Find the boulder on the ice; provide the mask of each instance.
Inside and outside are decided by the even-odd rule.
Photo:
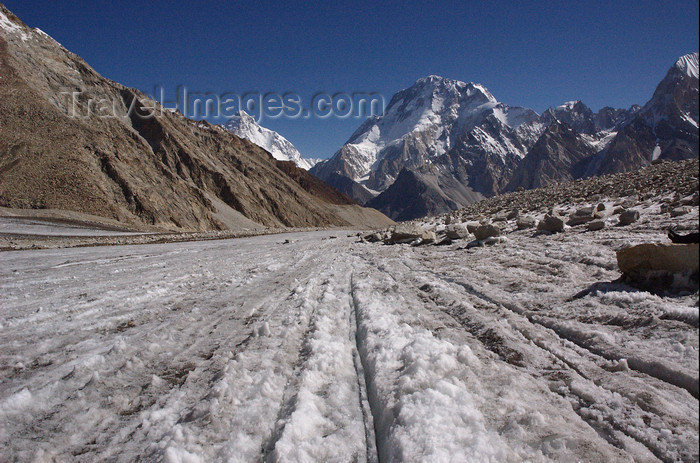
[[[571,226],[575,226],[580,225],[602,217],[592,206],[586,207],[580,208],[570,215],[568,220],[567,225]]]
[[[425,230],[418,226],[413,224],[399,224],[392,229],[389,236],[385,241],[390,244],[411,243],[419,240],[424,244],[434,242],[436,238],[435,232],[431,230]]]
[[[446,237],[452,240],[457,240],[466,238],[469,236],[469,232],[465,226],[457,224],[451,224],[446,227],[445,232]]]
[[[588,223],[587,228],[590,231],[596,231],[601,230],[605,228],[605,221],[601,220],[595,220]]]
[[[477,222],[469,222],[471,223],[467,223],[466,225],[468,232],[473,234],[476,230],[481,224]]]
[[[635,222],[639,219],[640,215],[639,211],[632,209],[628,209],[621,213],[619,217],[619,225],[624,226],[629,225]]]
[[[537,227],[538,230],[551,233],[556,233],[564,231],[564,222],[562,218],[554,215],[547,214],[538,224]]]
[[[516,224],[517,228],[520,230],[528,229],[533,228],[536,226],[536,220],[534,217],[530,216],[521,216],[517,219]]]
[[[686,206],[680,206],[682,207],[677,207],[671,210],[670,212],[670,216],[675,218],[690,213],[692,209],[690,207]]]
[[[508,219],[508,214],[504,212],[501,212],[493,217],[492,221],[495,222],[506,222]]]
[[[491,224],[481,225],[474,230],[475,239],[479,241],[484,240],[490,237],[495,237],[500,235],[500,230],[498,226]]]
[[[366,241],[372,243],[381,241],[384,239],[382,234],[377,232],[376,232],[365,235],[363,238],[365,242]]]
[[[697,285],[698,270],[700,258],[700,244],[695,243],[687,244],[661,243],[646,243],[623,249],[617,252],[618,267],[629,281],[640,283],[671,285],[688,285],[692,287]]]

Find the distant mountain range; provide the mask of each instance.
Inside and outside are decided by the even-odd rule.
[[[551,183],[641,168],[656,159],[680,160],[698,156],[698,52],[679,58],[658,86],[651,99],[642,107],[635,105],[628,109],[606,107],[595,113],[580,101],[572,101],[539,114],[527,108],[509,106],[497,100],[484,86],[433,76],[420,79],[412,86],[394,95],[382,116],[367,119],[332,158],[315,165],[311,170],[313,174],[364,204],[376,208],[395,219],[404,220],[447,212],[480,199],[520,188],[534,188]]]
[[[245,138],[269,152],[275,159],[283,161],[292,161],[299,167],[308,170],[312,168],[319,160],[317,159],[303,158],[301,154],[291,142],[278,133],[259,125],[254,118],[245,112],[241,111],[238,116],[232,117],[223,127],[241,138]]]
[[[375,211],[353,204],[353,199],[400,221],[447,212],[487,197],[522,188],[534,188],[556,182],[636,169],[659,159],[680,160],[698,156],[698,52],[678,58],[647,103],[627,109],[604,108],[595,113],[580,101],[569,102],[541,113],[499,102],[483,85],[430,76],[395,94],[381,117],[368,118],[332,157],[322,162],[304,158],[289,141],[242,112],[223,127],[187,119],[179,113],[166,110],[139,92],[99,76],[89,65],[38,29],[31,29],[0,4],[0,207],[66,210],[157,229],[200,230],[270,226],[383,225],[391,221]],[[87,113],[92,101],[108,101],[121,117],[106,117]],[[151,106],[164,113],[158,117],[142,117]],[[66,100],[67,88],[79,96],[74,103]],[[70,117],[76,107],[85,117]]]

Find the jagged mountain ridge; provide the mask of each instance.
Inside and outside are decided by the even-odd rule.
[[[413,86],[394,95],[381,118],[377,117],[366,120],[344,146],[330,159],[314,167],[311,172],[325,180],[332,173],[343,175],[375,192],[383,191],[392,183],[403,168],[413,168],[426,164],[447,153],[464,133],[475,129],[490,116],[513,128],[538,117],[534,111],[525,108],[511,107],[498,102],[485,87],[479,84],[462,82],[435,76],[430,76],[419,80]],[[525,155],[513,147],[507,146],[498,150],[501,157]]]
[[[254,143],[269,152],[276,159],[282,161],[292,161],[299,167],[308,170],[312,168],[318,161],[317,159],[304,158],[294,145],[277,132],[261,126],[254,118],[242,110],[238,115],[231,118],[221,126],[243,139],[244,138]]]
[[[524,108],[512,108],[497,101],[484,86],[432,76],[418,80],[414,85],[394,95],[383,117],[366,120],[344,146],[330,159],[317,165],[311,172],[321,178],[344,177],[343,191],[359,201],[364,201],[368,193],[378,196],[368,202],[388,214],[403,218],[411,215],[401,197],[413,198],[417,190],[415,180],[422,175],[406,176],[400,185],[389,191],[399,172],[406,169],[420,173],[425,166],[433,165],[443,181],[426,183],[438,191],[421,196],[428,198],[447,197],[449,201],[439,201],[446,213],[452,203],[463,206],[464,196],[445,179],[456,180],[476,195],[491,196],[521,187],[530,188],[554,182],[634,169],[647,165],[655,158],[680,159],[697,156],[697,52],[678,59],[645,107],[634,105],[628,109],[603,108],[595,113],[579,100],[548,109],[541,115]],[[414,218],[424,211],[434,209],[435,203],[431,198],[429,207],[415,206]],[[397,191],[402,184],[407,189],[403,196]]]
[[[0,196],[0,206],[24,209],[54,209],[107,218],[132,227],[159,230],[208,230],[265,227],[351,225],[376,226],[388,220],[375,211],[351,205],[327,192],[319,198],[306,190],[304,185],[317,192],[324,191],[308,173],[293,166],[281,165],[268,152],[220,127],[187,119],[178,113],[166,110],[139,92],[102,77],[80,58],[40,31],[31,29],[0,4]],[[108,110],[116,110],[116,114],[88,113],[89,99],[110,102]],[[65,88],[78,92],[75,106],[64,93]],[[148,117],[149,106],[161,112],[157,117]],[[78,118],[71,113],[73,106],[77,109]]]

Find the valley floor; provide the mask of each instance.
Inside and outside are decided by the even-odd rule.
[[[328,231],[199,242],[4,252],[0,256],[0,461],[333,462],[379,461],[534,462],[698,461],[698,294],[659,296],[619,284],[614,250],[624,240],[635,241],[634,232],[613,228],[597,233],[572,233],[533,237],[531,231],[510,233],[507,242],[486,248],[385,246],[358,242],[346,232]]]

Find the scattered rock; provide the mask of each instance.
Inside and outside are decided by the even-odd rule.
[[[436,246],[440,246],[451,245],[453,241],[448,237],[444,237],[444,238],[436,243],[435,244]]]
[[[623,249],[617,252],[618,267],[628,280],[639,283],[668,285],[685,282],[697,288],[697,280],[700,257],[700,244],[689,244],[647,243]],[[684,276],[687,278],[674,278],[674,276]]]
[[[571,226],[575,226],[583,224],[602,217],[597,212],[592,206],[588,206],[579,209],[570,215],[567,225]]]
[[[537,230],[553,233],[562,232],[564,229],[564,222],[562,218],[553,215],[547,214],[544,219],[539,222],[537,226]]]
[[[471,222],[473,223],[467,223],[466,225],[468,232],[473,234],[475,231],[480,225],[479,223],[475,223]]]
[[[670,216],[673,217],[678,217],[690,213],[692,209],[690,207],[686,206],[682,206],[672,209],[670,212]]]
[[[430,230],[425,230],[418,226],[413,224],[404,223],[395,226],[391,231],[390,236],[384,241],[390,244],[410,243],[416,240],[419,240],[427,242],[435,241],[436,237],[434,232]]]
[[[436,233],[432,230],[426,230],[417,225],[408,223],[395,225],[383,239],[385,244],[410,244],[413,246],[417,246],[435,242],[437,238]]]
[[[469,232],[466,227],[458,224],[453,224],[447,226],[445,230],[445,236],[451,240],[455,240],[464,239],[469,236]]]
[[[517,221],[516,224],[517,228],[520,230],[528,229],[533,228],[536,226],[536,220],[534,217],[530,216],[520,216]]]
[[[622,213],[625,212],[626,209],[623,207],[616,207],[613,211],[613,215],[617,215]]]
[[[589,221],[587,228],[590,231],[596,231],[601,230],[605,228],[605,221],[601,220],[595,220],[590,222]]]
[[[599,212],[605,211],[606,209],[606,205],[603,203],[599,203],[597,206],[596,210]]]
[[[624,226],[629,225],[635,222],[639,219],[640,215],[639,211],[632,209],[628,209],[621,213],[619,219],[619,225]]]
[[[490,237],[500,236],[500,230],[498,226],[491,224],[487,225],[482,225],[476,228],[474,232],[475,238],[479,241],[484,240]]]
[[[506,216],[508,220],[512,220],[517,219],[520,215],[520,214],[519,210],[515,209],[514,209]]]
[[[376,233],[371,233],[363,237],[365,241],[372,243],[383,241],[384,238],[381,233],[375,232]]]

